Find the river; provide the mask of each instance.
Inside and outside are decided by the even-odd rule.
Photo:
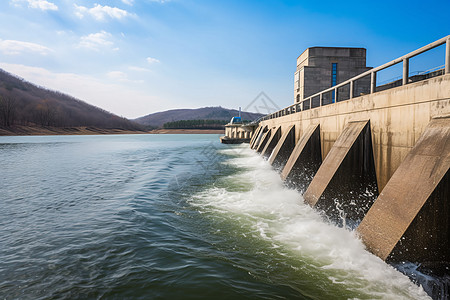
[[[217,135],[110,135],[106,136],[62,136],[0,137],[0,299],[427,299],[427,293],[406,276],[367,251],[353,232],[330,224],[319,214],[303,202],[301,194],[286,187],[270,165],[246,145],[220,145]]]

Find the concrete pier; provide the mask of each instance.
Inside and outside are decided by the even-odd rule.
[[[263,134],[261,140],[256,149],[257,152],[260,153],[261,153],[265,146],[268,142],[272,134],[272,129],[267,129],[269,130],[264,133]]]
[[[390,258],[394,260],[403,259],[428,263],[444,261],[450,262],[450,247],[449,243],[450,227],[449,219],[450,211],[450,187],[449,183],[450,153],[450,116],[445,118],[436,118],[431,121],[418,141],[398,168],[359,226],[358,232],[369,249],[383,259]]]
[[[304,200],[312,206],[315,206],[317,202],[326,188],[327,187],[344,160],[360,134],[367,125],[369,121],[359,121],[357,122],[351,122],[346,126],[341,134],[334,144],[318,172],[304,194]]]
[[[250,141],[250,148],[254,149],[253,148],[254,144],[256,140],[257,139],[259,134],[262,129],[262,128],[263,127],[259,126],[252,135],[252,137]]]
[[[293,150],[286,164],[281,173],[281,178],[288,181],[292,185],[303,193],[309,185],[316,174],[322,162],[320,139],[320,124],[315,125],[310,125],[300,139]]]
[[[269,159],[269,163],[276,169],[281,169],[286,163],[291,153],[295,146],[295,125],[291,125],[283,134],[274,149]]]
[[[258,134],[256,135],[255,133],[255,137],[256,137],[252,144],[250,145],[251,149],[257,149],[262,141],[265,134],[267,132],[268,128],[267,126],[259,126],[257,130]]]
[[[275,131],[274,129],[274,134],[271,136],[263,150],[262,149],[261,155],[264,157],[269,157],[275,147],[279,141],[279,140],[281,136],[281,127],[278,127]]]
[[[378,195],[371,140],[370,125],[370,121],[357,121],[355,122],[349,122],[341,134],[336,141],[311,182],[303,196],[305,201],[311,205],[326,213],[328,217],[338,224],[353,227],[361,221]]]
[[[221,143],[226,144],[234,144],[249,143],[255,139],[253,132],[256,126],[245,124],[241,122],[233,123],[235,118],[233,118],[229,123],[225,125],[225,135],[220,138]]]

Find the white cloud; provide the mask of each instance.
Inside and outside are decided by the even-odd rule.
[[[160,61],[158,59],[150,57],[149,57],[146,59],[149,64],[160,63]]]
[[[145,81],[141,80],[131,80],[129,79],[127,74],[121,71],[112,71],[107,73],[107,77],[112,80],[123,82],[132,83],[142,83]]]
[[[135,66],[130,66],[128,69],[132,71],[143,72],[147,72],[151,71],[149,69]]]
[[[42,55],[46,55],[54,51],[49,48],[38,44],[33,43],[14,40],[1,40],[0,38],[0,52],[1,52],[6,55],[17,55],[25,52],[26,53],[36,53]]]
[[[122,0],[123,3],[131,6],[134,4],[134,0]]]
[[[91,16],[95,19],[99,21],[104,21],[108,17],[115,19],[122,19],[126,17],[133,16],[129,12],[116,7],[104,6],[97,4],[92,8],[88,8],[84,6],[79,6],[74,3],[75,9],[75,13],[79,18],[83,18],[87,14]]]
[[[21,5],[22,0],[11,0],[10,3],[11,4],[17,7],[20,7]]]
[[[21,4],[25,2],[28,3],[28,7],[36,9],[39,9],[44,11],[48,10],[52,10],[54,11],[58,10],[58,6],[55,4],[51,2],[44,0],[12,0],[11,3],[16,6],[21,6]]]
[[[105,31],[100,31],[102,32],[94,33],[90,34],[86,36],[82,36],[80,39],[79,47],[88,48],[88,49],[97,50],[104,47],[111,47],[114,43],[110,40],[113,36],[111,34]]]
[[[58,7],[53,3],[43,0],[28,0],[29,6],[29,7],[33,8],[37,8],[45,11],[46,10],[58,10]]]
[[[141,91],[136,89],[136,86],[128,87],[122,82],[117,84],[107,83],[91,76],[71,73],[56,73],[46,69],[16,64],[0,63],[0,68],[5,70],[35,84],[54,90],[66,93],[111,112],[127,117],[134,118],[142,116],[155,111],[159,111],[171,107],[171,104],[155,96],[151,96],[148,91]]]
[[[124,72],[118,71],[112,71],[107,73],[107,77],[114,80],[125,81],[128,79],[126,74]]]

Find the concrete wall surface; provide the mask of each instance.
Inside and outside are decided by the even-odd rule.
[[[251,126],[245,126],[242,124],[228,124],[226,125],[225,126],[225,138],[230,139],[241,140],[245,140],[247,143],[249,139],[253,138],[253,127]]]
[[[345,81],[350,78],[369,70],[370,68],[366,67],[366,49],[362,48],[326,47],[313,47],[305,50],[297,59],[297,69],[294,76],[294,94],[295,102],[299,102],[312,95],[322,90],[329,88],[333,85],[332,80],[332,64],[336,63],[335,85]],[[359,87],[356,88],[356,95],[369,87],[370,81],[359,81]],[[364,84],[366,88],[360,87]]]

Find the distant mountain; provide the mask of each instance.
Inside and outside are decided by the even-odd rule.
[[[8,127],[16,125],[31,126],[70,127],[78,127],[87,126],[108,129],[141,130],[142,126],[127,119],[113,114],[75,98],[59,92],[50,90],[37,86],[0,69],[0,126]]]
[[[154,113],[132,120],[140,124],[148,126],[159,127],[168,122],[171,122],[183,120],[225,120],[229,121],[233,117],[238,116],[239,112],[240,111],[232,109],[228,109],[218,106],[220,107],[207,107],[195,109],[177,109]],[[256,119],[262,116],[262,114],[246,112],[242,112],[241,115],[242,119],[251,121]]]

